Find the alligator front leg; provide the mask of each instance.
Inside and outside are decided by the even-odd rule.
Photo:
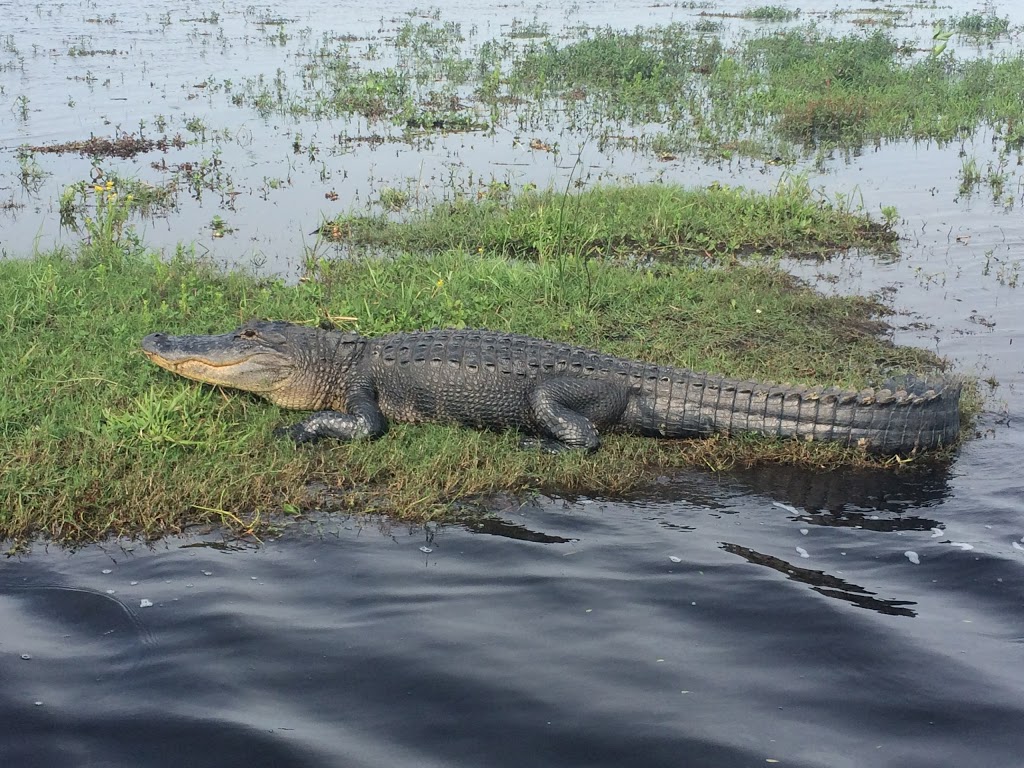
[[[527,449],[539,449],[552,454],[571,449],[582,449],[589,453],[595,451],[600,443],[598,428],[619,423],[629,400],[629,389],[611,381],[565,377],[547,380],[538,384],[528,395],[533,415],[542,433],[540,437],[522,439],[520,446]]]
[[[329,438],[347,441],[358,439],[377,439],[387,432],[387,421],[380,409],[374,393],[368,390],[360,390],[350,394],[346,403],[347,412],[333,411],[318,411],[297,424],[278,429],[276,433],[286,435],[299,444],[313,443],[323,438]]]

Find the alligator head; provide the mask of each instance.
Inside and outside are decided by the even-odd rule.
[[[253,320],[233,331],[218,335],[171,336],[160,333],[149,334],[141,342],[142,350],[152,362],[179,375],[205,383],[253,392],[284,408],[297,409],[318,409],[330,404],[322,374],[327,366],[339,367],[358,353],[362,340],[354,333],[331,332],[284,322]]]

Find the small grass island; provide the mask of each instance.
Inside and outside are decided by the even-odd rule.
[[[838,248],[895,248],[895,237],[886,223],[823,199],[799,182],[782,185],[769,195],[721,187],[686,189],[665,185],[618,186],[571,194],[536,192],[423,212],[418,219],[369,221],[353,215],[333,223],[353,247],[346,258],[327,259],[310,252],[296,281],[217,269],[182,247],[173,255],[151,253],[125,225],[127,196],[116,197],[117,182],[96,185],[101,198],[87,238],[75,253],[53,252],[0,261],[0,537],[17,545],[41,534],[65,544],[117,535],[160,536],[199,523],[223,524],[240,532],[256,532],[314,504],[309,488],[325,488],[344,507],[413,521],[451,516],[454,504],[499,491],[556,490],[608,494],[636,486],[674,467],[693,466],[715,470],[761,462],[784,462],[816,467],[902,461],[826,444],[738,437],[669,441],[610,435],[596,454],[548,455],[519,451],[515,436],[433,425],[395,425],[381,441],[297,448],[272,432],[296,417],[251,396],[187,382],[148,363],[138,343],[147,332],[221,333],[255,316],[315,324],[326,319],[368,335],[432,327],[486,327],[576,343],[617,355],[757,380],[862,387],[899,371],[934,372],[943,363],[927,350],[894,346],[883,338],[885,306],[864,297],[824,297],[778,268],[774,257],[783,253],[819,253]]]

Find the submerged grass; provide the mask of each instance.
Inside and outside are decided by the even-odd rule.
[[[532,189],[510,197],[462,197],[397,220],[386,215],[344,214],[320,228],[329,238],[357,245],[397,247],[408,251],[440,251],[454,248],[516,258],[544,260],[568,251],[577,257],[596,257],[630,261],[654,258],[678,261],[713,258],[732,258],[753,253],[815,255],[850,247],[893,248],[897,237],[887,224],[873,220],[846,198],[829,201],[811,189],[804,178],[790,178],[768,195],[720,185],[698,190],[662,184],[596,187],[575,195]]]
[[[424,133],[490,129],[516,131],[558,128],[567,133],[608,138],[622,133],[624,124],[638,130],[643,147],[665,132],[676,146],[708,151],[725,145],[766,147],[785,142],[810,153],[821,147],[856,147],[882,138],[948,141],[967,137],[985,124],[1001,135],[1016,136],[1015,127],[1024,124],[1024,108],[1017,85],[1024,76],[1024,53],[960,59],[936,46],[930,55],[882,30],[833,35],[814,24],[752,33],[727,47],[706,18],[696,25],[673,24],[628,30],[578,26],[561,35],[523,34],[518,27],[503,37],[478,42],[453,21],[406,22],[392,40],[373,42],[374,56],[353,47],[347,39],[327,38],[296,56],[300,72],[263,74],[239,84],[210,78],[208,90],[223,89],[234,103],[267,114],[352,119],[360,132],[366,119],[376,129],[416,142]],[[949,29],[974,40],[988,40],[1008,32],[1007,22],[989,12],[947,19]],[[746,9],[741,16],[762,21],[791,21],[796,12],[774,4]]]
[[[722,96],[718,120],[727,123],[747,114],[750,127],[766,126],[805,146],[855,146],[881,138],[935,139],[945,142],[968,135],[984,122],[1004,132],[1019,124],[1024,114],[1024,104],[1019,97],[1019,83],[1024,74],[1024,56],[1018,55],[986,59],[956,60],[950,55],[919,57],[881,30],[861,36],[833,36],[810,27],[748,41],[740,60],[731,65],[723,64],[712,76],[712,94]]]
[[[791,21],[799,17],[800,11],[789,9],[783,6],[773,5],[764,5],[750,8],[742,11],[738,14],[740,18],[755,20],[774,22],[780,22]]]
[[[1010,29],[1009,18],[997,16],[991,9],[987,9],[983,12],[973,12],[954,17],[948,20],[945,26],[959,35],[976,40],[990,40],[1009,33]]]
[[[893,347],[876,339],[877,324],[864,320],[879,308],[862,298],[823,298],[770,266],[736,266],[714,270],[659,267],[641,270],[566,256],[537,263],[451,251],[386,259],[310,263],[307,279],[296,285],[217,270],[183,251],[167,261],[141,251],[133,239],[87,243],[74,258],[60,252],[0,263],[0,539],[45,534],[65,543],[116,534],[160,535],[206,521],[246,531],[261,528],[271,513],[308,506],[307,481],[318,481],[352,508],[417,519],[446,514],[451,502],[495,491],[547,487],[594,492],[623,490],[663,467],[684,465],[719,468],[766,459],[815,465],[871,461],[853,451],[815,444],[726,438],[672,442],[612,436],[595,456],[521,453],[513,436],[437,426],[395,426],[386,438],[372,443],[332,444],[302,450],[272,436],[273,428],[300,418],[247,395],[194,384],[149,364],[139,350],[139,339],[148,332],[222,332],[255,315],[312,323],[327,317],[354,317],[365,334],[440,325],[485,326],[574,341],[617,354],[762,379],[861,385],[892,369],[922,370],[936,362],[926,351]]]

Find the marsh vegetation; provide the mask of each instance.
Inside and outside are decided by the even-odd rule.
[[[899,31],[919,22],[906,7],[833,15],[841,31],[782,6],[759,6],[725,19],[697,7],[690,21],[625,28],[521,19],[497,32],[446,18],[441,11],[414,11],[364,34],[313,29],[303,21],[257,11],[160,15],[164,35],[188,24],[187,40],[205,52],[241,45],[273,52],[275,66],[229,78],[218,71],[186,86],[185,109],[145,115],[105,137],[26,142],[11,173],[23,195],[38,201],[52,191],[48,220],[63,228],[64,244],[34,252],[27,240],[0,262],[0,539],[44,532],[66,542],[126,532],[152,536],[204,522],[255,531],[311,505],[326,504],[417,519],[452,515],[494,492],[549,488],[595,492],[620,491],[682,464],[715,470],[764,460],[823,466],[877,461],[854,451],[813,444],[734,438],[670,442],[611,436],[597,456],[543,456],[518,451],[514,437],[434,426],[398,426],[382,441],[299,450],[272,437],[273,428],[296,418],[260,401],[175,379],[144,361],[137,343],[149,331],[222,332],[253,316],[345,323],[367,334],[434,326],[485,326],[576,342],[616,354],[755,379],[862,386],[899,371],[940,369],[944,362],[928,351],[889,344],[876,298],[824,297],[778,268],[781,256],[825,258],[840,252],[900,258],[899,200],[868,210],[857,187],[827,193],[813,178],[831,163],[892,141],[941,147],[985,134],[993,157],[964,156],[949,194],[968,197],[987,184],[994,205],[1010,210],[1020,203],[1019,170],[1024,144],[1024,57],[1015,51],[964,56],[959,40],[992,45],[1018,32],[992,11],[937,21],[934,48],[902,38]],[[267,274],[261,254],[227,269],[206,250],[251,234],[263,213],[303,192],[287,273]],[[94,62],[118,62],[124,54],[102,39],[77,41],[66,50],[77,68],[63,110],[112,87]],[[727,174],[740,162],[750,173],[735,182],[683,183],[684,169],[707,162]],[[0,96],[23,131],[34,121],[34,101],[3,81]],[[10,35],[2,38],[0,73],[16,74],[34,55]],[[263,152],[285,160],[244,178],[249,159]],[[177,248],[153,248],[157,220],[177,235]],[[122,20],[114,16],[89,22],[115,34]],[[248,121],[264,121],[257,152]],[[494,154],[474,166],[477,143]],[[243,24],[243,39],[224,33],[230,23]],[[12,193],[5,216],[25,209]]]

